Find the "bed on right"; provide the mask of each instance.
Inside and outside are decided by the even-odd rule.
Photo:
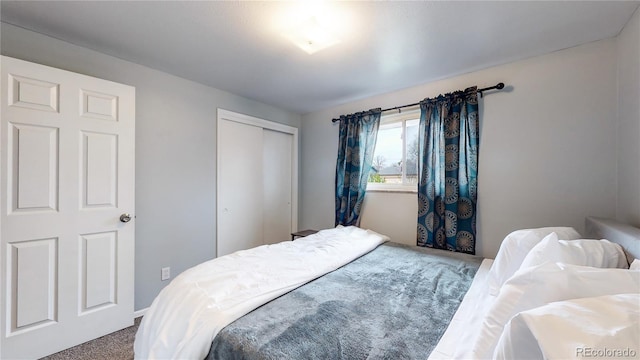
[[[590,358],[640,358],[640,259],[640,229],[611,219],[587,217],[585,221],[585,233],[581,235],[571,228],[563,227],[517,230],[505,238],[489,271],[479,272],[429,359],[567,359]]]
[[[162,291],[145,316],[136,336],[136,358],[205,358],[209,360],[320,359],[523,359],[640,358],[640,269],[640,229],[603,218],[587,218],[584,235],[569,226],[516,230],[505,237],[494,260],[446,251],[388,243],[386,236],[354,227],[327,229],[306,238],[242,251],[209,261],[184,272]],[[324,269],[303,277],[302,269]]]

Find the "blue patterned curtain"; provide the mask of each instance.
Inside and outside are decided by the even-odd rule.
[[[418,206],[417,245],[475,254],[476,232],[476,213],[479,131],[477,89],[473,87],[462,91],[440,96],[434,99],[426,99],[421,102],[421,114],[419,130],[419,155],[422,159],[419,163]]]
[[[372,167],[373,156],[381,115],[381,109],[376,109],[368,111],[340,117],[339,140],[335,182],[335,224],[347,226],[352,225],[358,226],[360,211],[365,195],[368,178]]]

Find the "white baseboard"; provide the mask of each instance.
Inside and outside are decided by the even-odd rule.
[[[149,308],[148,307],[140,310],[134,311],[134,319],[145,315],[145,314]]]

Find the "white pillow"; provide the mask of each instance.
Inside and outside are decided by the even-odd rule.
[[[546,263],[541,265],[524,269],[518,272],[504,284],[498,296],[484,319],[477,337],[471,349],[470,358],[487,358],[491,357],[504,327],[513,316],[521,312],[547,304],[551,302],[579,298],[628,293],[640,293],[640,271],[621,269],[599,268],[558,263]]]
[[[634,260],[630,265],[629,269],[634,270],[640,270],[640,259],[634,259]]]
[[[575,240],[558,240],[556,233],[551,233],[531,249],[523,261],[520,269],[539,265],[546,262],[559,262],[568,264],[597,267],[602,268],[620,268],[627,269],[628,265],[625,254],[621,246],[606,240],[579,239]]]
[[[590,357],[594,354],[599,358],[634,358],[640,350],[637,346],[640,338],[640,294],[636,293],[577,299],[553,303],[517,314],[506,325],[493,355],[493,359],[582,359]],[[617,351],[600,357],[598,351]]]
[[[529,251],[547,235],[554,232],[562,239],[568,240],[577,239],[581,237],[579,233],[574,229],[570,227],[549,227],[545,228],[518,230],[513,232],[506,236],[502,242],[494,262],[491,268],[488,277],[489,295],[497,295],[505,281],[511,277],[518,270]]]

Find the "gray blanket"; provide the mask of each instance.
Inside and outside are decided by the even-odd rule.
[[[215,338],[207,358],[224,360],[241,359],[426,359],[438,342],[467,291],[482,260],[478,257],[444,251],[385,243],[373,251],[338,269],[280,297],[258,308],[224,328]]]

